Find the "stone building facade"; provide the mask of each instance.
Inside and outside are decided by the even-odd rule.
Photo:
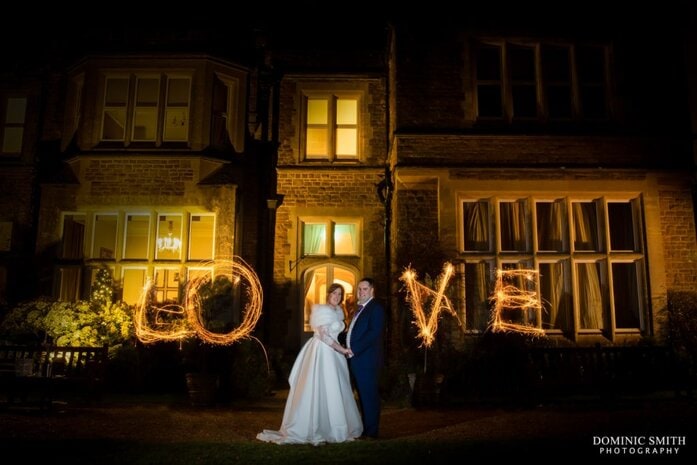
[[[372,275],[389,311],[389,355],[401,358],[400,350],[419,346],[400,275],[407,266],[433,279],[448,262],[457,270],[447,294],[460,324],[445,324],[448,342],[460,349],[489,330],[492,294],[498,270],[532,270],[539,275],[532,284],[515,283],[542,297],[541,308],[507,317],[513,322],[536,328],[560,345],[631,344],[659,334],[659,314],[671,291],[694,291],[697,283],[697,246],[694,210],[694,170],[681,27],[651,36],[611,15],[589,30],[579,22],[563,28],[520,16],[495,22],[472,13],[466,21],[427,18],[369,21],[358,34],[303,33],[285,23],[267,37],[252,27],[219,41],[225,27],[186,36],[143,30],[141,40],[83,42],[82,54],[72,49],[40,75],[4,73],[1,85],[3,134],[0,211],[0,298],[13,302],[34,293],[75,300],[88,294],[95,270],[107,265],[120,287],[120,298],[133,303],[147,278],[155,278],[162,300],[177,300],[180,283],[194,275],[211,272],[208,261],[240,255],[259,273],[265,295],[258,335],[267,345],[294,354],[309,335],[308,311],[333,281],[345,285],[350,312],[358,279]],[[18,130],[24,131],[20,149],[13,145]],[[651,53],[656,64],[647,68],[644,54]],[[33,283],[20,293],[17,282]]]

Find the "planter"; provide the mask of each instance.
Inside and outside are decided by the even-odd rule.
[[[444,379],[444,375],[439,373],[435,374],[427,374],[415,377],[415,383],[413,391],[413,404],[417,407],[436,407],[441,405],[442,400],[441,395]]]
[[[216,375],[205,373],[186,373],[186,382],[189,399],[192,405],[196,407],[202,407],[211,406],[215,404],[218,383],[218,379]]]

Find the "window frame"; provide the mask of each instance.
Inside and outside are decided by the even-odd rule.
[[[299,229],[300,233],[299,244],[299,256],[302,258],[311,258],[315,257],[319,258],[336,257],[361,257],[361,252],[362,234],[363,230],[362,225],[362,219],[355,217],[301,217],[299,220]],[[356,229],[355,236],[355,253],[337,253],[336,248],[336,226],[345,224],[348,225],[355,225]],[[324,225],[324,251],[320,253],[306,253],[306,244],[305,225]]]
[[[303,292],[301,294],[301,304],[299,308],[303,308],[303,319],[302,324],[304,333],[313,332],[310,323],[310,317],[312,305],[318,303],[325,303],[326,292],[322,292],[321,287],[315,291],[316,298],[308,299],[308,294],[310,291],[310,284],[306,282],[309,279],[315,280],[317,270],[324,269],[326,282],[324,284],[325,291],[327,286],[333,283],[340,283],[344,288],[345,294],[342,306],[345,312],[345,317],[348,317],[348,311],[353,309],[355,303],[356,295],[355,287],[358,283],[359,277],[356,268],[343,264],[325,261],[307,268],[303,271],[301,280]],[[353,282],[351,283],[337,276],[337,270],[351,276]]]
[[[593,43],[550,42],[536,40],[504,38],[479,38],[474,41],[472,59],[473,100],[475,120],[481,122],[513,124],[518,123],[559,123],[575,121],[580,122],[608,122],[611,116],[611,106],[610,45]],[[537,116],[517,116],[514,106],[516,80],[514,78],[514,66],[511,62],[513,50],[518,48],[531,48],[534,52],[535,83],[526,81],[525,85],[534,85],[536,93]],[[545,76],[545,52],[554,49],[568,49],[568,81],[562,81]],[[597,49],[602,61],[602,77],[584,81],[581,77],[583,73],[579,63],[578,50]],[[499,77],[486,79],[479,76],[481,50],[497,47],[499,51]],[[500,86],[501,110],[500,116],[482,114],[480,88]],[[552,88],[569,85],[569,93],[570,114],[566,116],[555,116],[551,108]],[[600,89],[602,97],[601,103],[604,113],[597,115],[592,115],[588,109],[584,110],[583,105],[590,97],[589,89]]]
[[[550,328],[544,326],[545,298],[540,277],[536,284],[536,291],[543,299],[543,307],[531,323],[549,335],[564,335],[575,340],[584,335],[601,335],[614,341],[619,334],[647,334],[650,330],[650,309],[643,227],[642,195],[634,193],[625,195],[594,195],[564,194],[545,196],[522,193],[518,195],[458,195],[459,251],[461,262],[459,269],[458,289],[461,308],[458,312],[466,318],[473,310],[466,308],[466,300],[472,302],[466,291],[468,285],[465,267],[479,263],[488,263],[490,268],[486,283],[488,292],[492,292],[495,270],[504,263],[527,262],[539,273],[541,268],[551,269],[549,264],[560,264],[558,272],[562,273],[560,286],[563,293],[571,292],[570,301],[562,294],[557,300],[567,311],[570,302],[573,315],[560,315],[567,324],[571,316],[572,325]],[[527,205],[528,250],[506,251],[501,249],[500,215],[498,210],[500,202],[524,198]],[[488,250],[467,250],[465,216],[467,203],[488,201],[489,212],[496,207],[496,212],[485,217],[496,241]],[[594,250],[576,250],[573,245],[573,204],[578,202],[596,205],[599,218],[597,222],[601,246]],[[563,198],[563,206],[560,210],[564,216],[560,225],[560,235],[568,242],[556,250],[544,250],[539,248],[538,225],[542,220],[538,218],[538,203],[559,203]],[[616,203],[627,204],[632,216],[632,236],[634,240],[634,250],[619,249],[614,251],[608,246],[611,232],[610,205]],[[603,313],[600,323],[590,328],[581,318],[586,310],[581,308],[583,300],[579,288],[584,282],[582,277],[590,272],[586,264],[595,264],[596,276],[585,278],[596,280],[601,292]],[[628,304],[626,298],[619,299],[619,290],[634,292]],[[618,315],[626,321],[636,321],[638,326],[624,327],[618,320]],[[466,323],[466,331],[472,333],[482,332],[482,328],[472,328]],[[617,222],[626,221],[627,214],[620,212]]]
[[[366,118],[365,103],[365,92],[359,89],[351,90],[333,90],[303,89],[301,93],[301,105],[299,130],[300,134],[300,159],[305,162],[356,162],[363,159],[363,139],[364,135],[363,126]],[[308,116],[308,100],[327,100],[327,113],[326,134],[327,154],[310,155],[307,153],[308,147],[308,131],[310,124],[307,120]],[[338,131],[343,128],[337,121],[338,100],[356,100],[356,123],[344,126],[356,129],[356,155],[347,155],[337,154],[336,144]]]
[[[189,143],[191,128],[191,114],[193,82],[193,73],[189,72],[170,70],[161,71],[151,70],[141,70],[139,71],[109,71],[104,73],[102,77],[101,105],[99,109],[101,115],[98,140],[103,144],[123,144],[127,146],[131,144],[160,146],[166,144]],[[183,109],[185,121],[183,125],[185,134],[184,138],[175,138],[167,137],[167,119],[171,109]],[[105,126],[107,122],[107,115],[109,111],[124,111],[123,132],[122,137],[105,138]],[[136,127],[139,109],[151,109],[154,120],[154,137],[141,137],[136,134]],[[188,80],[187,99],[186,104],[170,105],[169,101],[171,80]],[[107,100],[109,89],[109,83],[113,80],[122,80],[126,81],[125,100],[124,105],[111,105]],[[157,93],[155,102],[143,102],[139,105],[139,88],[138,83],[147,79],[157,79]]]
[[[29,107],[29,99],[27,95],[13,94],[8,95],[3,95],[2,104],[0,108],[0,114],[2,117],[2,130],[0,133],[0,155],[4,158],[18,157],[22,155],[26,141],[27,115]],[[8,121],[10,116],[9,112],[11,107],[10,100],[19,100],[23,101],[22,116],[22,121]],[[11,130],[19,130],[18,142],[18,146],[17,150],[6,150],[6,145],[11,138],[7,133]]]

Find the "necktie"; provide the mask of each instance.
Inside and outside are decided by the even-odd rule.
[[[351,320],[347,334],[347,336],[346,343],[349,350],[351,346],[350,341],[351,343],[351,336],[353,328],[357,318],[362,310],[363,310],[364,306],[359,304],[353,317]]]

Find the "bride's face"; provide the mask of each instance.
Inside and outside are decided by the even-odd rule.
[[[328,299],[330,305],[335,306],[339,305],[342,299],[342,291],[339,287],[329,294]]]

